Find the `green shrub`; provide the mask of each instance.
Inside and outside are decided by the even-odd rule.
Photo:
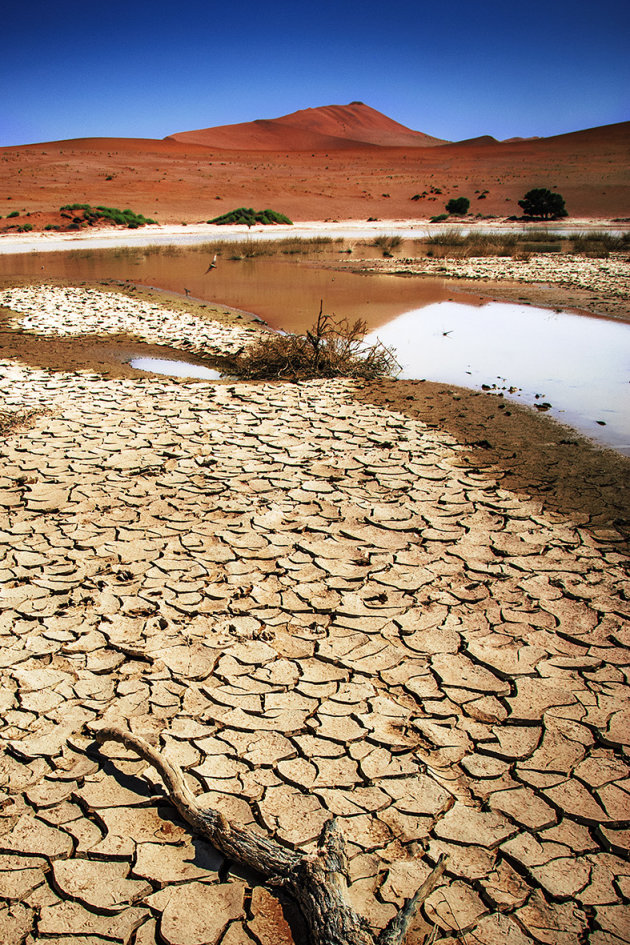
[[[526,193],[523,199],[518,201],[518,203],[526,217],[545,219],[557,219],[568,216],[565,206],[564,200],[560,194],[554,193],[545,188],[534,188]]]
[[[258,223],[265,225],[281,224],[292,225],[292,221],[284,215],[270,209],[266,209],[261,211],[256,211],[251,208],[240,207],[207,221],[209,224],[222,225],[243,225],[252,226]]]
[[[449,214],[460,215],[464,215],[469,211],[470,202],[468,198],[464,197],[460,197],[456,198],[453,198],[448,201],[446,205],[446,209]]]
[[[7,215],[7,219],[11,219],[14,218],[19,217],[19,212],[17,211],[13,211]]]
[[[17,230],[17,232],[27,232],[32,231],[33,227],[31,223],[26,223],[24,224],[19,226]]]
[[[444,213],[442,214],[436,215],[430,218],[429,222],[435,223],[436,222],[442,222],[447,219],[448,219],[448,214]]]
[[[85,223],[92,225],[100,220],[105,220],[121,226],[133,229],[149,224],[156,224],[156,220],[148,218],[129,209],[121,210],[114,208],[103,206],[92,207],[91,205],[76,203],[62,206],[60,210],[64,216],[64,211],[83,211],[83,217],[74,216],[72,228],[76,229],[81,224]]]

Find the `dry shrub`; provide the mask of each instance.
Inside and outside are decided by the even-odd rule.
[[[314,378],[352,377],[369,379],[394,375],[399,368],[392,350],[379,342],[370,346],[364,345],[363,340],[367,332],[367,325],[362,319],[350,324],[346,319],[336,320],[334,316],[323,314],[321,305],[316,323],[305,335],[270,333],[243,352],[233,365],[233,373],[248,379],[278,379],[301,380]]]
[[[309,239],[298,238],[265,240],[259,239],[241,240],[237,242],[214,244],[213,250],[220,254],[224,250],[229,252],[228,259],[233,260],[240,260],[262,256],[285,255],[306,255],[325,252],[335,243],[344,243],[341,238],[335,239],[328,237],[314,237]],[[207,252],[211,251],[208,245]]]

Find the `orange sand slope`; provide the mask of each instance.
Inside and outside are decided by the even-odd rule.
[[[393,121],[364,105],[307,109],[277,120],[181,134],[163,140],[100,138],[80,139],[0,149],[0,231],[27,222],[35,229],[59,223],[59,206],[76,202],[132,209],[163,224],[202,222],[238,206],[271,207],[296,220],[424,220],[443,211],[450,197],[468,196],[472,215],[505,217],[520,214],[518,200],[532,187],[548,187],[563,194],[571,217],[630,218],[630,121],[548,138],[498,142],[486,136],[471,141],[440,144]],[[187,134],[216,141],[223,135],[223,147],[187,140]],[[277,141],[276,151],[260,150],[272,137]],[[406,136],[415,144],[391,146]],[[21,216],[7,220],[8,214],[17,209]],[[233,147],[240,139],[243,150]]]
[[[334,150],[365,146],[421,148],[445,144],[443,140],[410,129],[361,102],[353,102],[346,106],[335,105],[306,109],[275,119],[264,119],[251,122],[176,133],[169,139],[221,149],[274,151],[279,150]]]

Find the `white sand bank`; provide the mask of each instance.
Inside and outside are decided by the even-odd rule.
[[[427,220],[386,220],[369,222],[357,220],[334,222],[310,221],[288,226],[266,227],[262,225],[249,228],[241,225],[220,226],[203,223],[193,224],[152,225],[136,230],[122,230],[117,227],[62,233],[51,231],[36,233],[12,234],[0,234],[0,254],[70,251],[78,249],[97,249],[123,247],[139,247],[175,243],[181,245],[209,242],[218,240],[231,241],[258,239],[311,238],[321,236],[336,238],[362,239],[384,234],[395,234],[408,238],[419,238],[447,227],[456,227],[463,233],[473,230],[506,232],[542,228],[556,232],[627,229],[612,221],[589,219],[574,219],[553,224],[536,223],[516,224],[512,221],[499,219],[493,220],[429,224]]]

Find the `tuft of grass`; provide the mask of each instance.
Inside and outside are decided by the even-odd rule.
[[[454,229],[448,229],[437,232],[428,237],[427,242],[432,245],[447,246],[463,246],[467,238]]]
[[[261,338],[256,344],[246,349],[232,365],[233,373],[244,378],[266,380],[303,380],[317,378],[347,377],[370,379],[394,375],[398,367],[393,351],[380,343],[367,347],[362,343],[368,328],[362,319],[351,323],[323,313],[323,304],[320,304],[320,311],[314,326],[304,335],[270,333]]]
[[[574,251],[596,256],[604,256],[611,252],[622,252],[627,250],[630,246],[630,230],[619,235],[602,232],[595,232],[588,234],[574,234],[568,237],[571,241]]]
[[[344,239],[340,238],[322,237],[324,236],[305,239],[293,239],[275,240],[274,243],[277,248],[277,252],[286,255],[292,255],[309,254],[313,252],[322,252],[329,248],[333,243],[342,243]]]
[[[428,255],[440,257],[510,256],[516,258],[529,258],[530,254],[553,253],[581,253],[598,258],[606,258],[610,252],[626,252],[630,247],[630,232],[619,234],[600,233],[580,234],[557,234],[544,229],[539,229],[516,233],[490,233],[472,232],[463,237],[456,229],[447,229],[435,233],[424,240],[416,241],[420,251],[427,246]]]
[[[252,226],[258,223],[265,225],[283,224],[288,225],[293,225],[291,220],[284,215],[276,211],[269,209],[257,211],[251,208],[240,207],[207,221],[209,224],[222,225],[243,225]]]
[[[312,253],[324,252],[334,243],[343,243],[342,239],[333,239],[329,237],[316,237],[309,239],[299,239],[263,240],[253,239],[236,242],[219,242],[212,244],[207,244],[209,252],[212,245],[212,251],[217,253],[228,252],[227,258],[231,260],[240,260],[262,256],[285,255],[308,255]]]
[[[402,242],[402,237],[398,235],[393,235],[389,236],[385,235],[381,235],[376,237],[373,241],[374,246],[381,249],[384,257],[391,258],[393,250],[399,248]]]
[[[565,238],[563,235],[555,233],[545,229],[532,229],[519,234],[518,237],[520,242],[562,242]]]

